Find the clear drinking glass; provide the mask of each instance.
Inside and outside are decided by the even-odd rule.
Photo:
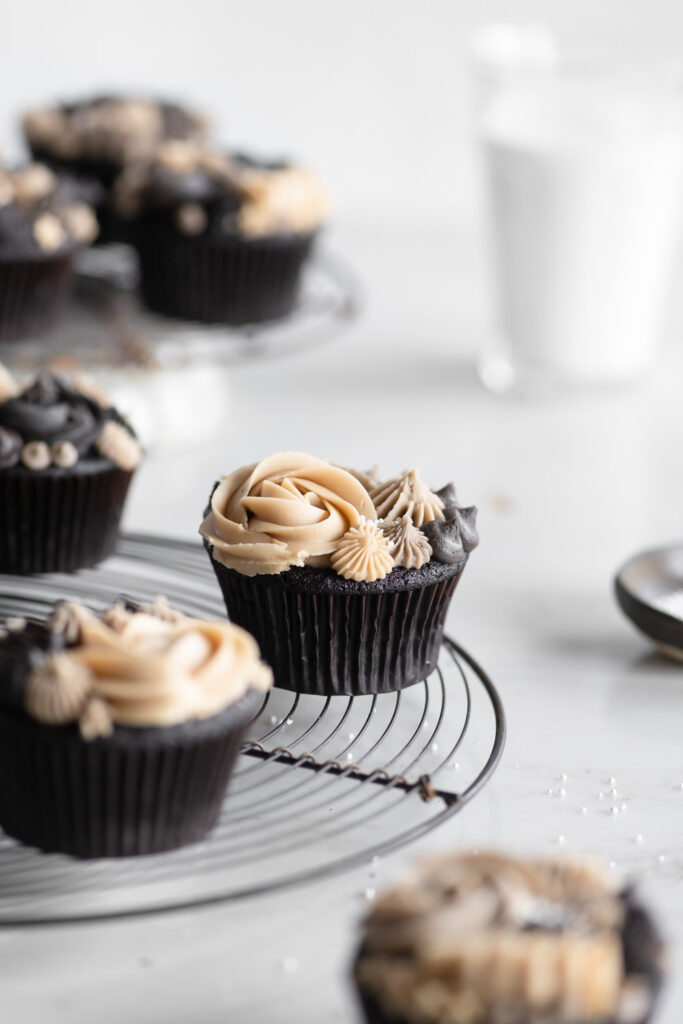
[[[626,382],[642,376],[655,360],[679,245],[683,191],[683,107],[679,79],[623,67],[593,67],[565,64],[546,30],[496,27],[478,34],[474,47],[479,89],[477,120],[490,210],[490,250],[497,322],[479,367],[483,381],[491,389],[547,392],[565,387]]]

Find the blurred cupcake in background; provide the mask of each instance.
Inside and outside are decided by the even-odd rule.
[[[97,563],[112,553],[117,539],[122,511],[132,477],[143,456],[135,434],[102,393],[90,386],[86,380],[75,380],[69,384],[52,374],[41,374],[20,386],[0,363],[0,573],[68,572]]]
[[[73,277],[72,270],[74,256],[81,247],[93,242],[98,230],[97,221],[92,207],[81,199],[71,183],[61,182],[44,164],[36,163],[14,171],[0,168],[0,341],[11,340],[39,333],[52,326],[62,310]]]
[[[622,886],[596,863],[563,857],[516,858],[495,852],[438,854],[419,862],[404,882],[380,895],[364,923],[360,947],[354,965],[354,979],[367,1024],[647,1024],[656,1006],[666,967],[666,949],[658,927],[632,886]]]
[[[103,188],[98,214],[102,227],[100,242],[121,240],[124,227],[112,212],[108,200],[108,192],[114,180],[128,163],[149,157],[163,141],[176,139],[200,140],[208,133],[208,122],[205,117],[174,103],[138,97],[100,96],[80,101],[30,109],[23,115],[22,124],[26,140],[34,159],[40,160],[56,170],[99,182]]]
[[[289,314],[296,302],[303,267],[329,211],[328,196],[319,178],[307,168],[285,162],[260,162],[239,154],[228,154],[184,141],[163,144],[152,158],[129,166],[114,185],[114,208],[132,221],[131,238],[140,256],[143,301],[151,310],[170,316],[198,322],[241,324],[272,320]]]

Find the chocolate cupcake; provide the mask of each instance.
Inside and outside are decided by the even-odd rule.
[[[115,185],[114,202],[121,215],[132,219],[131,236],[140,256],[142,296],[148,308],[165,315],[192,321],[235,324],[253,323],[280,318],[291,311],[297,298],[302,268],[310,253],[316,235],[328,212],[327,198],[319,180],[305,168],[283,163],[260,163],[239,155],[228,155],[187,143],[170,143],[162,146],[151,160],[129,167]]]
[[[54,375],[42,374],[20,387],[0,364],[0,573],[68,572],[97,563],[113,552],[128,488],[143,453],[133,432],[103,394],[80,378],[70,385]]]
[[[593,864],[563,859],[520,860],[488,853],[440,856],[424,862],[408,882],[380,896],[364,924],[362,943],[354,967],[354,978],[367,1024],[528,1024],[645,1024],[653,1012],[663,977],[664,946],[654,922],[631,888],[620,888]]]
[[[74,256],[80,247],[92,241],[97,233],[97,222],[92,208],[78,197],[67,183],[61,183],[48,168],[39,163],[14,171],[0,169],[0,340],[5,341],[40,333],[53,325],[64,305],[73,278],[72,267]]]
[[[0,642],[0,828],[26,845],[86,858],[152,854],[201,840],[216,822],[245,729],[258,710],[260,694],[271,686],[271,673],[259,659],[257,645],[246,632],[230,624],[187,618],[160,599],[145,608],[120,601],[99,618],[80,604],[60,603],[47,623],[11,621]]]
[[[422,482],[416,469],[383,483],[365,475],[299,452],[284,452],[235,471],[216,485],[201,530],[231,619],[254,634],[266,661],[273,667],[276,685],[294,691],[328,695],[377,693],[397,690],[424,679],[436,666],[448,606],[471,551],[477,544],[476,509],[458,506],[451,484],[435,493]]]
[[[103,187],[97,211],[101,225],[100,242],[125,241],[125,224],[114,212],[109,201],[109,193],[114,180],[129,163],[149,157],[159,145],[168,140],[201,140],[208,132],[208,123],[205,118],[177,104],[138,97],[102,96],[77,102],[60,104],[27,111],[22,120],[25,137],[35,159],[40,160],[57,171],[75,175],[87,182],[94,181]]]

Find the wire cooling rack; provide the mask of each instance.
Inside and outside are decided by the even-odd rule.
[[[484,671],[455,643],[445,638],[437,668],[427,680],[399,693],[379,696],[322,698],[275,689],[265,697],[245,741],[217,829],[203,842],[178,851],[147,857],[114,860],[82,861],[25,848],[0,833],[0,925],[37,924],[134,915],[225,901],[294,885],[352,867],[420,837],[462,809],[490,778],[501,756],[505,737],[505,718],[500,698]],[[164,593],[172,604],[192,615],[218,617],[225,612],[209,561],[199,544],[144,535],[123,535],[116,555],[97,569],[39,577],[2,577],[0,616],[45,616],[56,599],[79,599],[99,611],[122,593],[144,602]]]

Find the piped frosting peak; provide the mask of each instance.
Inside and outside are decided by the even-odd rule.
[[[370,493],[379,517],[388,520],[395,520],[406,514],[410,516],[414,525],[420,527],[427,522],[444,519],[444,502],[421,480],[418,469],[413,469],[379,486]]]
[[[423,532],[415,526],[410,515],[406,513],[398,519],[382,521],[380,527],[389,545],[389,549],[396,566],[412,569],[419,569],[430,560],[432,553],[431,545]]]

